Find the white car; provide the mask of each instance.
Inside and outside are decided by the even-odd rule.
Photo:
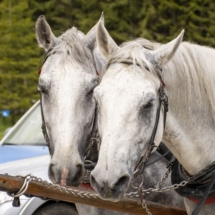
[[[0,214],[3,215],[45,215],[79,215],[75,207],[75,204],[63,202],[58,202],[51,200],[43,200],[37,197],[29,198],[23,195],[20,197],[21,207],[13,207],[12,204],[13,198],[9,197],[6,192],[0,192]],[[48,167],[50,160],[50,156],[48,155],[41,156],[10,162],[0,165],[0,174],[3,174],[7,173],[14,176],[19,175],[24,176],[28,174],[33,173],[33,175],[43,179],[49,181],[48,176]]]
[[[39,100],[29,109],[11,129],[9,129],[5,136],[4,136],[0,142],[0,164],[15,160],[34,157],[42,155],[49,154],[48,148],[43,136],[41,129],[42,122],[40,109],[40,105]]]

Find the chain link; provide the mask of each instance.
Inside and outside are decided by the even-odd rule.
[[[160,187],[168,177],[172,170],[174,165],[175,160],[171,162],[170,162],[168,166],[167,167],[167,171],[164,175],[164,176],[161,180],[161,181],[157,183],[158,184],[153,187],[156,188],[160,188]]]
[[[149,188],[145,190],[142,190],[142,193],[143,195],[148,194],[155,192],[164,192],[177,189],[177,188],[182,187],[187,185],[189,181],[182,181],[181,183],[172,185],[170,186],[165,187],[161,188]],[[139,197],[138,192],[136,191],[134,192],[127,193],[126,192],[125,197],[129,198],[130,197]]]
[[[71,194],[75,196],[78,196],[82,198],[86,197],[89,198],[99,198],[99,195],[97,194],[91,193],[70,188],[67,188],[63,186],[57,185],[59,184],[54,184],[42,179],[35,176],[30,176],[32,177],[32,181],[38,182],[52,189],[58,190],[64,193]]]
[[[148,208],[146,203],[144,202],[142,202],[142,206],[145,210],[148,215],[152,215]]]

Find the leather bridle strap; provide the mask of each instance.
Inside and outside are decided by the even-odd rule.
[[[156,116],[155,123],[151,137],[149,143],[148,148],[146,152],[140,159],[134,170],[133,179],[134,180],[140,174],[142,174],[143,170],[145,167],[146,163],[149,158],[150,154],[152,153],[153,149],[157,147],[154,142],[155,137],[156,135],[159,122],[161,109],[162,104],[164,108],[164,127],[165,129],[166,121],[166,117],[168,110],[168,99],[164,91],[164,85],[162,84],[159,90],[159,104],[157,110]]]
[[[46,127],[46,126],[43,110],[42,99],[42,95],[40,92],[40,105],[42,120],[42,125],[41,127],[43,135],[48,147],[50,155],[52,155],[51,152],[51,148],[50,141]]]
[[[46,54],[43,60],[42,65],[39,71],[38,70],[38,75],[40,75],[42,70],[42,68],[44,64],[51,54],[53,54],[51,55],[58,53],[56,52],[51,53],[53,49],[49,49]]]
[[[40,92],[40,105],[41,111],[42,121],[42,125],[41,127],[43,135],[49,149],[50,156],[51,154],[52,156],[51,151],[51,146],[49,137],[46,127],[45,119],[43,110],[42,99],[42,95]],[[52,52],[53,49],[50,49],[46,54],[42,64],[42,66],[40,70],[38,72],[39,76],[41,73],[41,71],[44,64],[49,57],[49,56],[60,52]],[[92,132],[94,132],[95,128],[95,124],[96,118],[95,116],[93,123],[93,128]],[[99,76],[99,74],[96,68],[96,64],[95,67],[97,76]]]

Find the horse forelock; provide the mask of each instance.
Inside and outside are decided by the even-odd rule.
[[[93,57],[91,52],[86,46],[84,42],[84,37],[85,35],[81,32],[76,29],[78,28],[73,27],[72,28],[68,30],[64,33],[57,39],[57,43],[52,49],[49,54],[50,55],[56,54],[57,53],[59,54],[59,58],[63,60],[62,64],[63,64],[67,61],[74,61],[86,69],[83,70],[87,72],[87,71],[92,72],[92,69],[88,69],[90,68],[90,64],[93,64]]]
[[[103,77],[105,73],[106,73],[108,68],[111,64],[120,63],[136,64],[137,65],[148,70],[149,74],[151,74],[157,78],[160,71],[157,69],[157,65],[153,64],[147,60],[147,50],[152,50],[156,49],[159,45],[158,43],[151,42],[145,39],[136,39],[136,40],[123,43],[120,47],[120,49],[118,49],[114,52],[108,60],[102,71],[101,77]]]

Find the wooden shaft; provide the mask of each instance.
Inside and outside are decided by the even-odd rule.
[[[93,206],[105,209],[114,210],[139,215],[147,215],[144,208],[142,208],[140,201],[133,199],[123,199],[117,202],[106,201],[99,198],[95,199],[96,198],[90,198],[84,197],[84,198],[70,194],[65,193],[55,189],[46,186],[39,182],[31,181],[27,190],[25,194],[31,195],[39,197],[44,197],[52,199],[59,201],[63,201],[75,203],[79,203]],[[0,174],[0,191],[5,191],[15,193],[20,189],[24,182],[23,178]],[[150,211],[154,215],[186,215],[185,211],[180,209],[169,207],[147,201],[147,205]],[[75,186],[75,190],[83,191],[83,189],[77,188]],[[91,193],[95,193],[95,192],[87,189],[87,192]]]

